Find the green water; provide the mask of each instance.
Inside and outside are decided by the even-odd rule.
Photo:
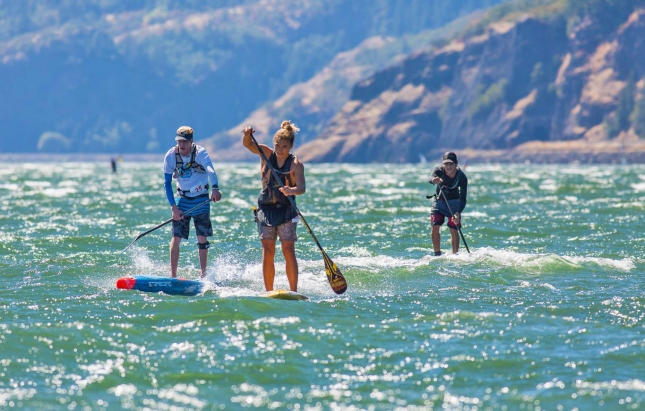
[[[472,253],[450,254],[447,228],[442,229],[444,257],[430,257],[428,179],[432,165],[307,165],[308,192],[298,198],[300,208],[327,252],[345,275],[350,289],[342,296],[335,295],[327,282],[321,255],[302,226],[296,246],[301,270],[299,291],[311,297],[305,302],[272,300],[256,297],[263,290],[260,249],[251,212],[259,187],[257,164],[218,164],[223,200],[211,207],[214,227],[207,279],[213,284],[202,296],[182,297],[114,289],[117,278],[134,275],[168,275],[169,227],[150,233],[124,254],[118,254],[136,235],[171,217],[164,194],[160,163],[121,164],[118,174],[112,174],[107,163],[5,163],[0,173],[0,268],[2,272],[0,308],[0,408],[85,410],[343,409],[552,410],[639,409],[645,407],[644,252],[645,166],[469,166],[470,194],[462,229]],[[190,240],[182,243],[179,275],[192,278],[200,276],[193,231]],[[276,287],[287,288],[283,260],[278,257]]]

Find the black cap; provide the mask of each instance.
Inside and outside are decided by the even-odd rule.
[[[443,156],[443,162],[444,164],[450,162],[457,164],[458,164],[458,162],[456,154],[453,152],[446,152]]]
[[[191,127],[187,126],[182,126],[177,130],[175,140],[178,141],[182,140],[187,141],[192,141],[193,139],[193,130]]]

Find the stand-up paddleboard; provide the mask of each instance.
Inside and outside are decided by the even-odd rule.
[[[126,277],[118,279],[116,283],[117,289],[132,289],[147,292],[161,292],[172,295],[178,295],[193,296],[201,293],[204,287],[205,283],[201,281],[179,278],[152,276],[136,276],[134,277]]]
[[[297,292],[286,290],[273,290],[259,295],[263,297],[286,300],[309,300],[306,296]]]

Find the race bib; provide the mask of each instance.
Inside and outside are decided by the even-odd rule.
[[[190,193],[195,194],[201,193],[207,191],[205,185],[201,184],[191,188],[189,191]]]

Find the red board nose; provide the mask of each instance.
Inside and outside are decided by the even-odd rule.
[[[121,289],[133,289],[135,285],[137,279],[124,277],[117,280],[116,284],[116,288]]]

